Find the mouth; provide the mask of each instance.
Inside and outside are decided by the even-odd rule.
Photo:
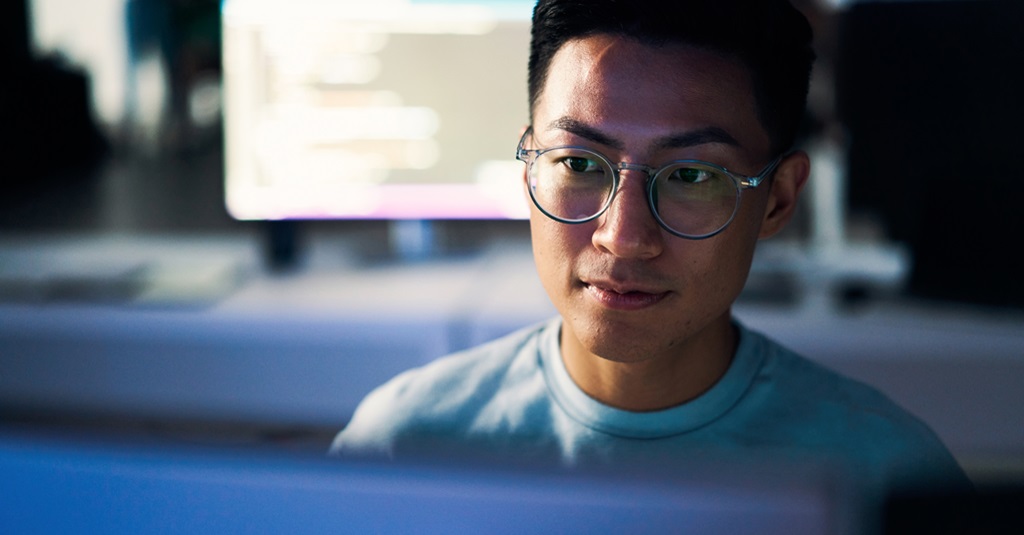
[[[643,288],[632,288],[626,285],[619,285],[607,283],[591,282],[584,282],[583,286],[589,295],[602,305],[610,309],[630,311],[643,309],[655,305],[669,295],[667,292]]]

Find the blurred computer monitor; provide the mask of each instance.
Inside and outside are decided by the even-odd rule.
[[[227,210],[236,218],[244,220],[314,219],[521,219],[529,215],[521,188],[522,165],[513,158],[519,134],[528,120],[526,78],[531,0],[377,0],[370,2],[359,0],[226,0],[222,6]]]
[[[188,449],[176,446],[73,439],[0,431],[0,524],[7,533],[292,533],[587,533],[818,534],[843,532],[834,496],[817,480],[771,479],[718,472],[705,466],[688,476],[644,476],[626,473],[575,473],[539,467],[471,464],[448,461],[391,463],[256,454],[252,452]]]

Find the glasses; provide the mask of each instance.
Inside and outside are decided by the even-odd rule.
[[[721,232],[730,224],[738,210],[742,190],[756,187],[772,174],[785,155],[780,155],[754,176],[743,176],[711,163],[695,160],[678,160],[657,169],[645,165],[624,163],[613,164],[606,156],[594,151],[576,146],[563,146],[534,150],[524,148],[528,136],[532,139],[532,126],[522,135],[515,158],[527,164],[528,189],[535,206],[547,216],[562,223],[573,224],[585,223],[601,216],[615,199],[622,170],[636,170],[648,175],[646,186],[648,203],[654,217],[664,229],[678,237],[697,240],[711,237]]]

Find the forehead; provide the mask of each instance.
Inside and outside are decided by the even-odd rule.
[[[722,129],[738,141],[741,148],[752,152],[768,151],[768,136],[758,118],[750,74],[747,68],[737,60],[712,52],[681,44],[649,45],[628,37],[601,34],[569,41],[560,48],[551,61],[546,81],[537,102],[533,119],[536,130],[545,131],[553,123],[567,118],[587,124],[629,140],[640,140],[710,127]]]

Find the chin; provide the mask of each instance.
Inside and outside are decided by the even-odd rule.
[[[619,323],[609,322],[592,322],[587,325],[577,326],[574,331],[580,344],[589,352],[606,360],[623,363],[632,363],[645,361],[654,357],[659,346],[646,330]]]
[[[606,350],[595,347],[590,352],[604,360],[624,364],[633,364],[647,361],[653,358],[650,352],[635,347],[621,348],[611,348]]]

